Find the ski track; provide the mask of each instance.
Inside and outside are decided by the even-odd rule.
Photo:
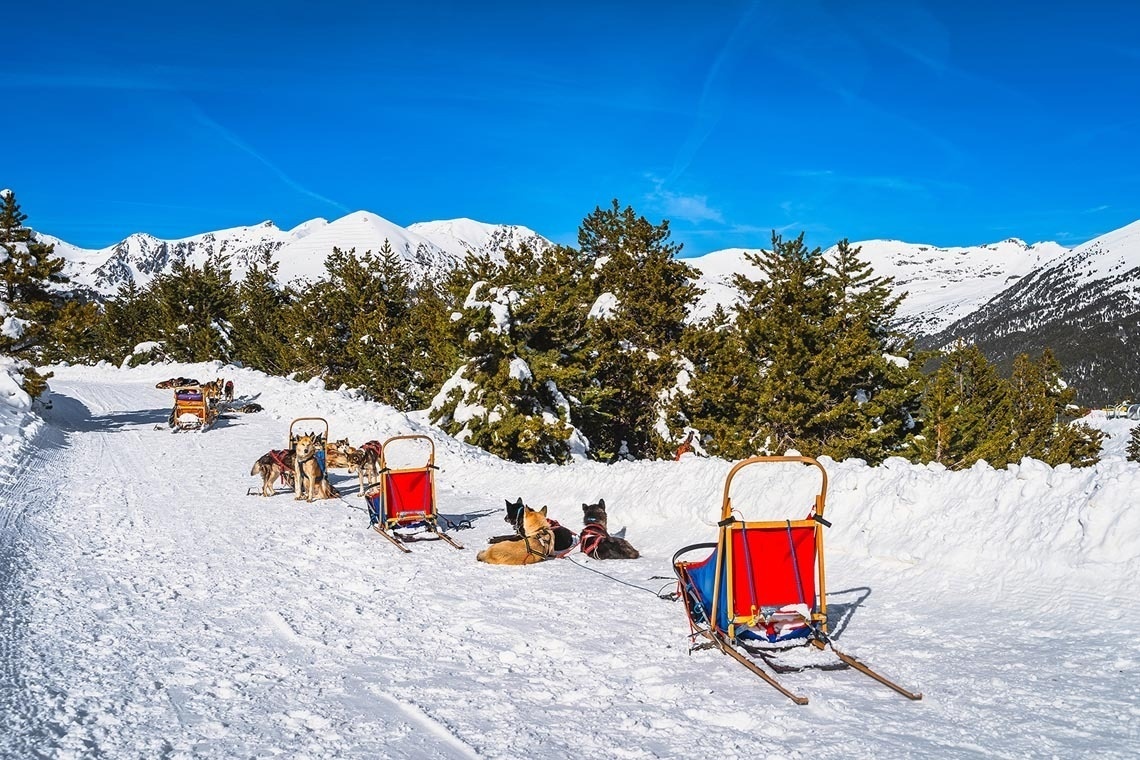
[[[27,464],[0,493],[0,756],[13,758],[382,757],[434,758],[537,757],[625,758],[815,754],[824,757],[915,757],[1134,756],[1140,752],[1140,618],[1125,591],[1100,599],[1043,581],[995,579],[990,582],[933,567],[838,554],[828,555],[832,610],[840,647],[926,695],[913,704],[857,673],[809,671],[780,677],[790,688],[812,698],[809,707],[796,707],[724,656],[707,650],[689,653],[683,609],[564,561],[513,569],[476,564],[473,556],[488,536],[505,532],[501,498],[514,495],[521,466],[502,465],[476,483],[440,458],[440,512],[474,515],[474,528],[456,534],[467,550],[418,541],[406,557],[368,530],[352,477],[333,473],[347,500],[299,504],[287,496],[247,497],[249,464],[286,437],[283,423],[268,414],[225,418],[206,433],[154,430],[166,419],[165,395],[145,383],[84,381],[53,380],[56,404]],[[587,564],[643,588],[662,588],[671,553],[647,551],[640,562]],[[675,545],[709,537],[681,535]]]

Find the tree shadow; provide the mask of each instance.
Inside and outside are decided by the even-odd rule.
[[[869,597],[872,591],[871,587],[853,587],[853,588],[836,591],[832,591],[827,594],[828,629],[830,637],[839,640],[855,612]]]
[[[42,415],[45,420],[66,433],[74,433],[104,431],[113,431],[134,426],[152,426],[156,424],[167,425],[170,413],[170,408],[162,408],[114,412],[95,416],[87,406],[76,398],[52,392],[52,408],[43,410]]]

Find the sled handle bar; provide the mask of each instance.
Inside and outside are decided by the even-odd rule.
[[[294,428],[298,422],[318,422],[324,425],[324,439],[327,444],[329,441],[329,425],[326,419],[322,417],[298,417],[292,421],[289,428],[287,448],[292,448],[294,435]]]
[[[819,469],[822,478],[819,492],[815,498],[813,516],[819,518],[821,523],[825,507],[825,500],[828,480],[826,470],[815,458],[803,456],[755,456],[736,463],[729,472],[726,478],[723,495],[721,521],[731,518],[732,514],[731,500],[729,495],[731,483],[735,475],[742,469],[753,464],[764,463],[792,463],[797,462],[814,466]]]
[[[403,440],[423,440],[428,442],[430,449],[428,460],[425,466],[431,468],[435,468],[435,447],[434,440],[428,436],[420,434],[409,434],[390,437],[383,442],[380,458],[380,467],[384,470],[387,466],[386,461],[389,444],[394,441]]]

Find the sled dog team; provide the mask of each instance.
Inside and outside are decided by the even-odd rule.
[[[530,509],[520,498],[513,502],[507,500],[505,520],[515,529],[515,533],[491,538],[488,547],[477,554],[478,561],[502,565],[526,565],[565,555],[576,547],[594,559],[636,559],[640,554],[625,538],[609,535],[605,500],[582,505],[584,527],[578,536],[548,516],[546,505],[539,510]],[[293,489],[295,499],[310,501],[338,497],[339,493],[327,478],[327,469],[345,469],[359,476],[359,495],[363,496],[367,487],[379,482],[380,441],[370,441],[359,447],[351,447],[347,439],[336,440],[326,447],[321,434],[309,433],[296,437],[292,449],[268,451],[254,463],[250,475],[262,478],[261,496],[274,495],[274,484],[279,479]],[[324,450],[325,462],[321,463],[318,453]]]

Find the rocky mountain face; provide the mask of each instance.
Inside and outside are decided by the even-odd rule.
[[[942,347],[960,340],[976,343],[990,359],[1008,367],[1020,353],[1037,354],[1050,347],[1064,366],[1066,378],[1078,388],[1081,403],[1096,406],[1140,398],[1140,221],[1092,240],[1028,274],[968,314],[938,332],[924,337],[922,343],[931,347]]]

